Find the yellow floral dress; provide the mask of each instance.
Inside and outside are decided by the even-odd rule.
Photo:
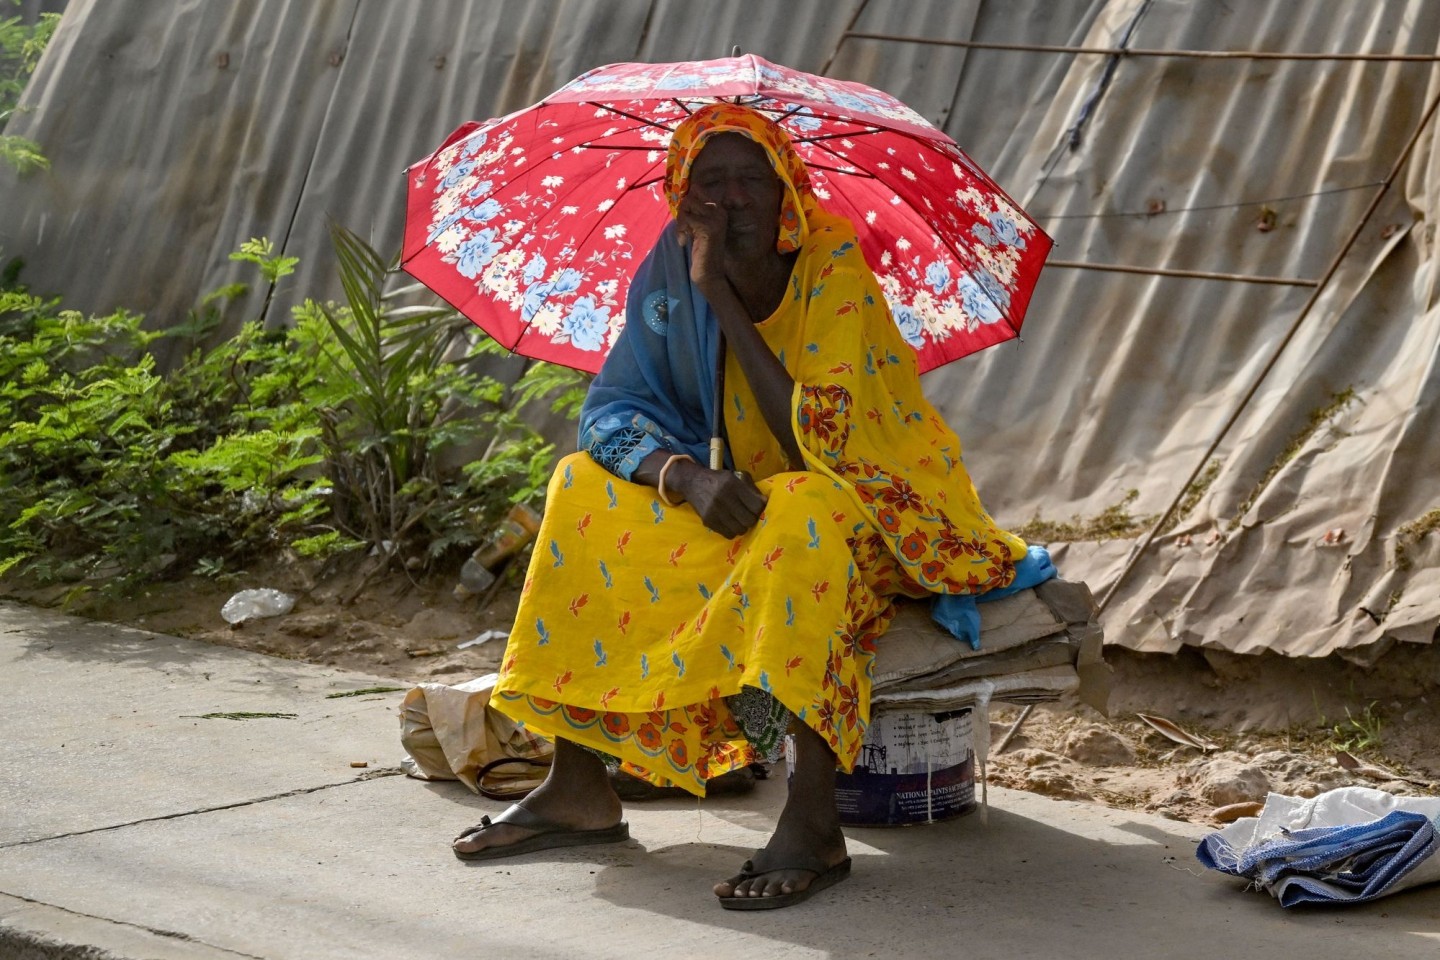
[[[960,458],[960,444],[920,391],[913,352],[902,340],[846,220],[817,211],[796,262],[785,302],[757,327],[795,381],[793,426],[807,470],[783,472],[785,460],[733,358],[727,366],[725,415],[732,460],[754,477],[769,500],[757,527],[732,541],[707,529],[691,506],[666,507],[653,488],[619,479],[582,452],[562,459],[551,482],[544,516],[492,704],[547,738],[563,738],[617,757],[629,771],[703,795],[705,781],[756,759],[726,701],[750,686],[766,692],[829,741],[843,770],[852,769],[869,721],[870,672],[875,641],[892,619],[896,596],[980,592],[1008,584],[1027,547],[1020,539],[997,528],[982,506]]]

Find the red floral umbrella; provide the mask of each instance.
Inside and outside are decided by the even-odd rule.
[[[439,149],[407,170],[408,200],[402,266],[510,349],[522,354],[594,372],[623,326],[628,281],[670,217],[663,193],[664,163],[672,130],[695,107],[724,97],[766,113],[786,128],[810,169],[816,194],[826,209],[851,219],[903,336],[917,351],[922,372],[1016,335],[1052,241],[949,137],[894,97],[864,85],[802,73],[747,55],[719,60],[658,64],[618,64],[591,70],[533,106],[504,117],[460,127]]]

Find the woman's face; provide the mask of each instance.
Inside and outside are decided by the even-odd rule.
[[[727,215],[726,251],[735,255],[752,257],[764,251],[775,252],[779,228],[779,216],[784,187],[773,169],[763,148],[749,138],[737,133],[724,133],[708,139],[692,165],[687,195],[694,201],[718,204]]]

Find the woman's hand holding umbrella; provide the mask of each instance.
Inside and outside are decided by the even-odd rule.
[[[752,529],[766,506],[766,498],[747,475],[739,471],[713,470],[688,460],[673,464],[666,478],[666,489],[679,494],[692,505],[707,528],[727,538],[737,537]]]

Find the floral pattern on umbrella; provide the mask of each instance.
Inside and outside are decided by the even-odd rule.
[[[661,183],[670,132],[695,105],[729,95],[773,117],[789,131],[811,172],[816,195],[827,209],[852,219],[899,328],[923,371],[1016,335],[1051,241],[1009,197],[945,135],[892,96],[858,85],[786,70],[752,56],[687,64],[624,64],[589,72],[537,105],[502,118],[463,127],[435,153],[410,169],[404,267],[516,352],[595,371],[622,327],[629,278],[669,218]]]

